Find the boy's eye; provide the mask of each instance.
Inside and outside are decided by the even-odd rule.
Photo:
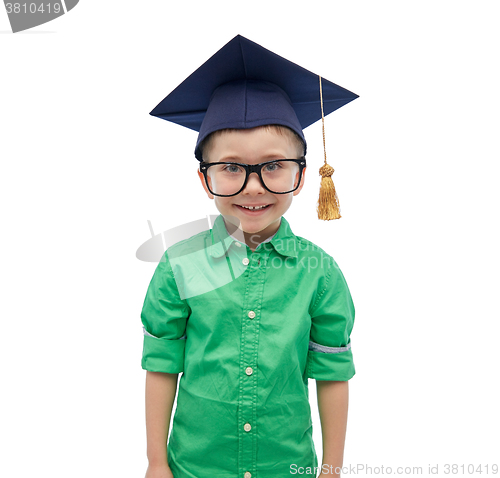
[[[243,169],[239,166],[235,164],[226,164],[222,169],[223,171],[231,173],[239,173],[243,172]]]
[[[263,168],[265,172],[273,172],[283,167],[281,163],[278,161],[277,161],[265,165]]]

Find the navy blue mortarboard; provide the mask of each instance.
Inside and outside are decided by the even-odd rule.
[[[359,96],[285,59],[238,34],[194,72],[157,105],[150,114],[186,127],[199,132],[195,150],[195,157],[202,162],[200,143],[211,133],[225,128],[247,129],[264,125],[276,124],[286,126],[298,134],[306,144],[302,129],[308,126],[358,97]],[[326,173],[329,177],[334,170],[326,164],[326,153],[325,164],[329,169]]]

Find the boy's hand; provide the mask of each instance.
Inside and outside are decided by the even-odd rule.
[[[159,465],[149,465],[146,473],[145,478],[175,478],[169,467],[167,463]]]

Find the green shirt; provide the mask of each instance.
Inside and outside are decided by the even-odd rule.
[[[150,371],[182,374],[179,381],[177,403],[167,450],[168,461],[175,478],[279,478],[291,475],[292,470],[318,466],[312,435],[312,424],[308,393],[308,379],[346,381],[355,375],[350,342],[350,336],[354,321],[354,307],[345,279],[332,257],[308,240],[294,235],[286,219],[282,217],[279,229],[270,241],[260,244],[254,251],[228,234],[223,218],[220,214],[211,229],[169,247],[157,267],[148,289],[141,315],[144,331],[142,368]]]

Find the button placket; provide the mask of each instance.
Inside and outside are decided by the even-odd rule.
[[[240,476],[252,476],[256,471],[256,451],[257,431],[256,427],[257,411],[257,377],[258,345],[260,322],[260,315],[266,271],[264,267],[259,267],[262,262],[263,256],[267,251],[250,254],[248,261],[242,260],[243,264],[248,265],[245,275],[246,279],[246,288],[243,306],[245,311],[242,326],[242,330],[240,354],[240,388],[238,414],[239,430],[239,450]]]

